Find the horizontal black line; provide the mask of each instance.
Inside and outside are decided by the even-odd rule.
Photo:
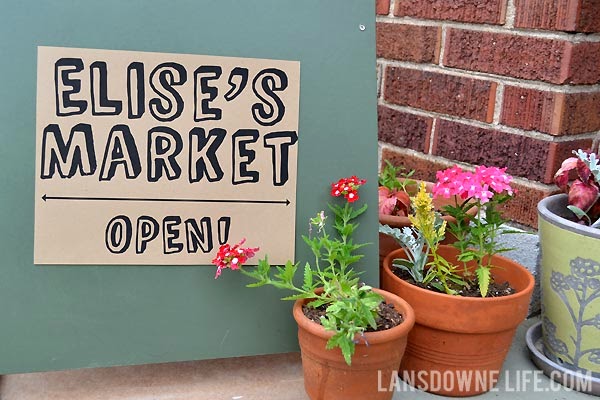
[[[290,200],[262,200],[228,199],[185,199],[163,198],[138,198],[116,197],[94,197],[72,196],[51,196],[45,195],[41,197],[44,201],[51,200],[85,201],[121,201],[154,202],[180,202],[203,203],[230,203],[253,204],[285,204],[286,206],[290,204]]]

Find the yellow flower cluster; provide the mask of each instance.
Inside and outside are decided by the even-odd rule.
[[[430,248],[437,248],[438,242],[442,240],[445,234],[446,222],[445,220],[436,230],[436,215],[431,196],[426,190],[426,186],[424,182],[421,182],[418,193],[410,199],[414,209],[414,214],[408,216],[411,222],[422,234]]]

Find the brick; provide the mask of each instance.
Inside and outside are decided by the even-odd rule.
[[[553,185],[544,185],[520,179],[515,179],[511,184],[516,193],[512,199],[502,205],[502,209],[504,217],[530,227],[537,228],[538,219],[537,210],[537,204],[544,198],[559,192],[559,189]]]
[[[568,81],[573,84],[591,84],[600,83],[600,42],[580,42],[572,45],[572,56],[569,64]]]
[[[398,67],[387,67],[385,73],[384,97],[386,101],[396,104],[461,117],[487,122],[492,122],[494,110],[496,87],[495,82],[434,72],[423,71]]]
[[[587,42],[573,43],[568,40],[533,37],[518,35],[457,29],[452,28],[448,30],[445,50],[444,65],[457,68],[472,70],[526,79],[546,81],[557,84],[595,84],[600,82],[600,42]]]
[[[412,149],[423,152],[427,150],[433,118],[418,116],[413,114],[397,111],[385,106],[378,106],[378,136],[379,140],[399,147]]]
[[[485,1],[477,0],[397,0],[394,12],[395,16],[408,16],[417,18],[441,20],[448,20],[464,22],[496,24],[503,24],[505,15],[506,5],[506,0],[489,0]]]
[[[382,161],[381,168],[385,166],[385,160],[389,160],[394,166],[402,166],[408,170],[414,170],[415,172],[413,176],[416,179],[434,182],[436,178],[436,172],[453,166],[455,163],[449,160],[439,159],[419,153],[415,151],[406,149],[395,149],[383,148],[381,157]]]
[[[376,7],[376,13],[379,15],[386,15],[389,13],[390,7],[390,0],[377,0]]]
[[[598,17],[600,14],[600,1],[596,0],[582,0],[581,5],[581,10],[579,16],[578,31],[583,32],[600,32],[600,18]]]
[[[522,36],[518,35],[458,29],[450,28],[447,33],[444,62],[445,66],[469,70],[478,71],[519,78],[545,81],[559,84],[568,82],[569,77],[568,63],[570,60],[570,43],[564,40]]]
[[[574,150],[578,148],[587,148],[591,146],[592,140],[588,139],[575,139],[563,142],[553,142],[527,136],[513,134],[491,129],[486,129],[446,120],[438,120],[434,134],[433,145],[433,154],[447,158],[476,165],[484,164],[507,168],[507,172],[513,175],[548,184],[552,183],[552,177],[564,159]]]
[[[377,57],[403,61],[407,61],[421,63],[437,63],[439,60],[439,54],[441,39],[441,27],[408,25],[392,23],[383,23],[379,22],[376,26],[376,45]]]
[[[527,130],[534,130],[554,135],[569,135],[596,131],[600,129],[600,91],[594,92],[567,93],[552,91],[544,91],[514,86],[505,86],[502,110],[500,122],[505,125]]]
[[[572,32],[600,32],[600,19],[597,17],[600,13],[600,1],[596,0],[515,0],[515,26],[518,28],[526,28],[552,30]]]

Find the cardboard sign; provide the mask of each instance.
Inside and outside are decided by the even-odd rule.
[[[268,253],[270,262],[281,263],[294,258],[296,179],[300,74],[300,62],[174,54],[68,48],[38,47],[36,155],[35,246],[34,263],[39,264],[157,264],[162,265],[209,264],[221,244],[247,238],[247,245],[261,248],[260,256]]]

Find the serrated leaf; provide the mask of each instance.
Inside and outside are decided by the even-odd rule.
[[[335,331],[337,330],[337,328],[334,320],[326,317],[322,317],[320,318],[321,324],[326,330]],[[327,347],[334,337],[339,335],[338,333],[327,342]],[[335,346],[337,339],[332,342],[332,346]]]
[[[478,279],[479,287],[482,297],[486,297],[491,279],[491,272],[489,268],[481,267],[480,267],[475,271]]]
[[[312,289],[313,283],[313,272],[308,263],[306,263],[304,270],[304,276],[303,289],[308,290]]]
[[[312,308],[317,308],[327,303],[325,300],[320,299],[316,299],[316,300],[310,302],[306,305]]]
[[[356,210],[352,212],[350,218],[353,219],[359,216],[365,212],[367,210],[368,204],[364,204],[363,206]]]
[[[353,341],[346,338],[344,334],[340,332],[341,333],[336,333],[333,337],[329,339],[326,345],[326,349],[332,349],[338,346],[341,350],[345,360],[348,365],[351,365],[351,358],[354,352],[355,345]]]

